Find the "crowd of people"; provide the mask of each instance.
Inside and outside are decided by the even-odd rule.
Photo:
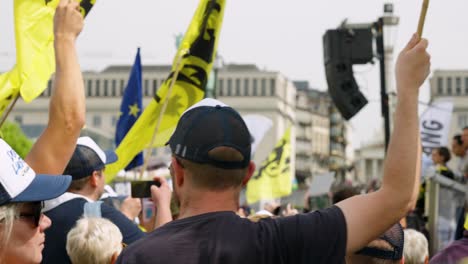
[[[247,218],[246,210],[240,210],[239,199],[241,191],[255,171],[256,166],[251,160],[251,136],[245,122],[236,110],[215,99],[203,99],[183,113],[168,143],[172,153],[170,169],[172,188],[165,178],[156,178],[160,186],[151,186],[151,199],[157,213],[144,228],[133,221],[141,214],[142,206],[138,199],[128,198],[123,201],[120,210],[101,201],[105,183],[105,166],[119,159],[114,152],[104,152],[91,138],[79,136],[85,120],[85,100],[83,82],[75,47],[76,40],[83,27],[83,18],[75,1],[61,0],[55,13],[54,24],[56,70],[54,86],[50,102],[48,126],[23,161],[5,141],[0,141],[0,263],[139,263],[415,263],[420,264],[429,262],[428,241],[423,234],[401,225],[400,221],[416,208],[420,187],[421,152],[418,116],[418,91],[430,72],[430,57],[427,51],[428,41],[414,34],[399,56],[396,65],[396,81],[398,101],[395,113],[394,128],[385,162],[382,184],[379,188],[365,194],[346,192],[336,195],[333,206],[322,210],[300,213],[289,205],[283,208],[275,206]],[[468,144],[468,128],[454,138],[452,152],[463,161],[451,175],[446,165],[451,153],[445,148],[436,149],[432,156],[438,172],[454,179],[464,179],[466,175],[466,152]],[[459,263],[468,253],[467,230],[464,237],[434,257],[430,263]],[[171,207],[171,199],[178,209],[176,214]]]

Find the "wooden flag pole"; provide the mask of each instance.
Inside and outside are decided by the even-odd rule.
[[[173,88],[178,77],[180,70],[180,65],[185,55],[189,53],[189,50],[183,50],[180,55],[176,64],[176,69],[173,76],[161,110],[152,138],[152,139],[149,146],[146,151],[144,159],[144,163],[141,170],[140,177],[141,179],[143,176],[145,171],[146,171],[148,164],[149,158],[151,154],[152,147],[156,138],[157,133],[168,104],[170,96],[171,96]]]
[[[424,0],[423,3],[420,15],[417,32],[419,37],[422,37],[425,21],[427,13],[427,12],[429,5],[429,0]]]
[[[1,121],[0,122],[0,128],[2,127],[7,118],[14,107],[19,98],[20,95],[19,92],[18,93],[11,104],[7,111],[4,115]]]

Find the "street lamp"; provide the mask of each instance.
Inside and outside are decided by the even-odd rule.
[[[393,9],[393,4],[388,3],[384,5],[384,16],[379,18],[375,25],[376,35],[377,53],[380,61],[381,89],[381,97],[382,115],[384,119],[385,149],[387,149],[389,141],[391,128],[390,123],[390,112],[391,114],[390,106],[394,104],[389,100],[388,91],[393,92],[392,77],[393,73],[391,64],[393,60],[393,52],[395,29],[399,22],[399,18],[394,16],[393,15],[394,7]]]
[[[383,24],[384,42],[384,58],[386,67],[385,68],[386,75],[387,93],[390,95],[395,94],[393,67],[393,61],[394,45],[395,45],[399,22],[399,17],[394,15],[394,5],[391,3],[386,3],[384,6]],[[395,108],[396,100],[393,96],[389,96],[389,107],[390,117],[392,117]],[[392,120],[390,120],[390,127],[392,127]]]
[[[217,52],[215,56],[215,59],[213,65],[212,77],[209,78],[206,88],[205,98],[216,98],[217,96],[217,91],[219,79],[218,76],[219,70],[223,68],[224,64],[224,61],[221,55]]]

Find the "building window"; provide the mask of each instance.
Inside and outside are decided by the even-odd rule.
[[[257,96],[257,79],[253,79],[253,96]]]
[[[458,118],[458,125],[459,129],[463,129],[464,127],[468,126],[468,116],[464,115],[459,115]]]
[[[232,96],[232,79],[227,79],[227,96]]]
[[[95,96],[100,96],[100,80],[96,80],[95,83]]]
[[[249,90],[249,79],[244,79],[244,94],[245,96],[249,96],[250,95]]]
[[[241,96],[241,80],[237,78],[235,81],[235,86],[236,94],[234,95],[238,96]]]
[[[108,93],[108,80],[106,80],[108,79],[104,80],[104,95],[106,98],[109,94]]]
[[[468,77],[466,77],[465,80],[465,94],[468,95]]]
[[[217,91],[216,92],[221,96],[225,95],[224,94],[224,81],[223,79],[219,79],[218,82],[218,87],[216,89]]]
[[[112,81],[111,87],[112,91],[112,95],[113,97],[117,96],[116,80],[114,78]]]
[[[456,79],[456,94],[459,95],[461,94],[461,79],[462,78],[458,77]]]
[[[447,79],[447,94],[450,95],[452,94],[452,79],[453,78],[449,77]]]
[[[125,87],[125,80],[121,79],[120,82],[120,96],[123,96]]]
[[[50,89],[47,89],[47,96],[51,96],[52,92],[53,81],[51,79],[50,81]]]
[[[146,79],[144,81],[144,96],[150,96],[149,87],[149,81],[150,80]]]
[[[443,93],[443,79],[442,77],[438,77],[437,82],[437,93],[440,95],[444,94]]]
[[[266,96],[266,79],[261,79],[261,96]]]
[[[270,95],[273,96],[275,95],[275,91],[276,89],[275,84],[276,86],[276,81],[273,77],[271,80],[270,78]]]
[[[46,95],[46,94],[50,95],[52,90],[52,80],[49,80],[47,86],[46,91],[42,94]]]
[[[93,126],[95,127],[99,127],[97,128],[101,127],[102,119],[101,121],[101,116],[94,116],[93,119]]]
[[[87,96],[93,96],[92,91],[92,80],[87,80]]]
[[[153,79],[153,84],[152,95],[153,97],[156,93],[158,89],[158,83],[157,79]]]
[[[19,115],[17,116],[16,117],[15,115],[14,120],[17,124],[22,125],[23,121],[23,117]]]

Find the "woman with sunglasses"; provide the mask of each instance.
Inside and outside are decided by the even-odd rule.
[[[75,148],[76,141],[84,124],[85,116],[85,102],[83,81],[76,53],[75,42],[83,27],[83,17],[77,0],[60,0],[57,6],[54,17],[54,45],[56,65],[56,73],[50,101],[49,122],[45,129],[32,148],[26,159],[30,167],[0,138],[0,263],[40,263],[42,259],[42,251],[45,239],[44,230],[51,226],[51,221],[41,213],[42,201],[55,198],[64,193],[70,184],[72,177],[36,175],[32,168],[41,173],[48,173],[57,174],[63,172]],[[54,2],[46,1],[48,5],[53,6]]]
[[[0,139],[0,263],[13,263],[17,264],[30,263],[40,263],[42,259],[42,253],[45,238],[44,231],[51,225],[51,221],[41,213],[43,201],[55,198],[64,193],[70,185],[71,180],[71,176],[53,176],[36,174],[18,155],[6,142]]]

